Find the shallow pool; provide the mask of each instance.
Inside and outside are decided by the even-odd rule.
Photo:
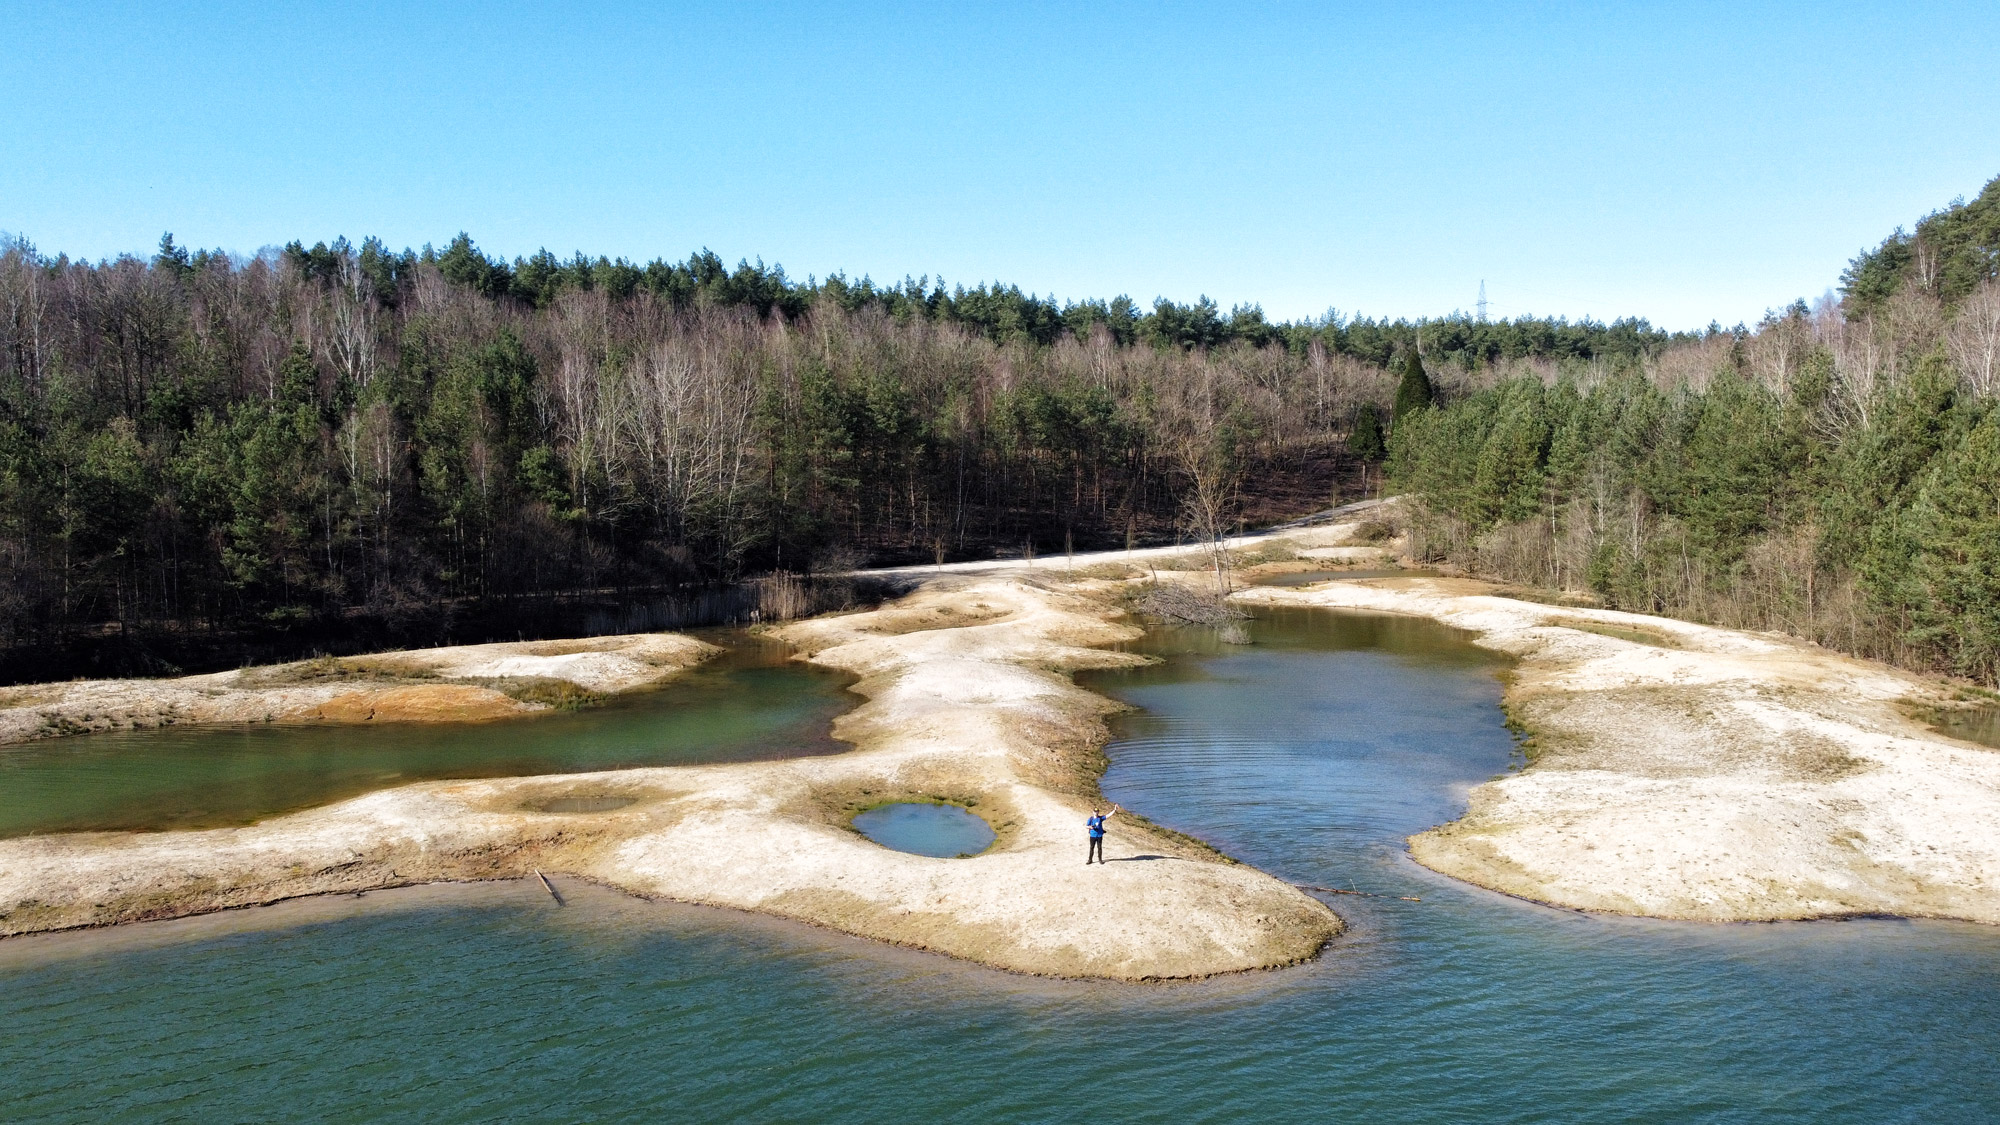
[[[727,649],[725,653],[655,689],[637,691],[585,710],[472,724],[269,724],[176,728],[91,734],[0,748],[0,836],[62,831],[199,827],[241,823],[415,780],[541,774],[836,753],[848,747],[829,738],[831,719],[854,704],[848,677],[789,660],[790,649],[734,629],[702,634]]]
[[[852,826],[868,839],[891,849],[934,858],[950,858],[977,855],[992,844],[997,835],[983,818],[956,805],[906,802],[897,802],[867,810],[853,817]]]
[[[386,1119],[455,1122],[625,1119],[1118,1121],[1649,1122],[1966,1122],[1991,1120],[2000,1092],[2000,931],[1970,925],[1889,921],[1715,927],[1600,917],[1534,906],[1450,882],[1410,863],[1401,836],[1456,813],[1468,786],[1510,767],[1514,749],[1499,720],[1496,663],[1443,629],[1414,620],[1299,613],[1258,617],[1249,648],[1223,645],[1200,629],[1163,632],[1143,646],[1170,658],[1154,668],[1092,677],[1094,685],[1147,708],[1121,720],[1104,788],[1115,800],[1293,880],[1402,897],[1334,899],[1353,928],[1314,966],[1181,985],[1141,986],[1033,980],[754,916],[643,902],[565,881],[565,909],[531,883],[412,890],[109,931],[0,942],[0,1059],[10,1120]]]

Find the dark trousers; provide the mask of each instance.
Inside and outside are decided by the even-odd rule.
[[[1100,863],[1105,862],[1103,858],[1103,837],[1092,837],[1089,842],[1089,852],[1086,862],[1087,866],[1093,859]]]

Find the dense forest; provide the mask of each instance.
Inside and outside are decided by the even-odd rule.
[[[613,598],[731,583],[760,574],[1168,541],[1311,511],[1375,482],[1393,357],[1417,349],[1464,376],[1504,363],[1646,363],[1682,340],[1637,321],[1387,321],[1330,314],[1306,323],[1270,323],[1256,306],[1050,300],[1010,286],[788,279],[782,270],[697,252],[682,262],[488,257],[462,234],[440,250],[390,252],[377,240],[292,245],[248,258],[161,243],[156,254],[94,263],[49,256],[15,240],[0,255],[0,677],[174,667],[333,646],[478,639],[540,628],[537,598]],[[204,653],[203,637],[263,641]]]
[[[1202,538],[1316,509],[1389,480],[1416,495],[1418,552],[1522,583],[1588,593],[1606,604],[1797,633],[1857,651],[1993,680],[2000,669],[2000,290],[2000,181],[1857,256],[1836,299],[1775,310],[1758,325],[1673,335],[1640,321],[1322,318],[1274,324],[1255,305],[1051,299],[1003,284],[788,278],[782,269],[699,252],[682,261],[487,256],[466,236],[415,252],[338,239],[243,257],[161,243],[156,254],[93,263],[46,255],[19,239],[0,247],[0,679],[186,667],[368,645],[478,639],[576,627],[540,611],[553,601],[619,605],[661,591],[715,590],[761,575]]]
[[[1392,479],[1423,498],[1418,552],[1525,584],[1589,593],[1607,605],[1743,627],[1779,630],[1909,666],[1956,673],[2000,686],[2000,178],[1973,200],[1956,202],[1859,255],[1842,277],[1839,298],[1775,311],[1752,329],[1716,334],[1598,363],[1502,361],[1460,393],[1442,393],[1437,405],[1405,410],[1390,435]]]

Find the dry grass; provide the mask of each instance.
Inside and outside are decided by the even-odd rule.
[[[435,681],[439,678],[434,670],[407,659],[362,656],[343,658],[324,656],[289,664],[243,669],[238,678],[238,685],[245,687],[276,687],[341,682],[369,682],[402,683],[417,681]]]
[[[1679,649],[1684,647],[1678,638],[1667,632],[1640,627],[1615,625],[1579,618],[1557,618],[1549,620],[1548,624],[1631,642],[1662,648]]]
[[[1244,619],[1247,615],[1229,604],[1222,596],[1211,591],[1198,590],[1178,583],[1148,585],[1137,591],[1131,607],[1138,612],[1164,619],[1191,624],[1208,625],[1223,625]]]
[[[544,677],[507,677],[489,679],[467,680],[462,682],[496,690],[522,703],[543,706],[560,711],[574,711],[603,703],[609,697],[601,693],[591,691],[569,681]]]

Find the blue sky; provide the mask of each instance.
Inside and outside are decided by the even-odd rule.
[[[396,247],[443,242],[463,228],[490,252],[682,257],[698,248],[781,263],[793,274],[941,275],[955,284],[998,278],[1044,294],[1257,302],[1276,318],[1340,311],[1415,316],[1470,308],[1484,279],[1495,314],[1639,315],[1673,328],[1757,318],[1765,308],[1824,291],[1856,250],[2000,173],[2000,4],[1348,5],[722,4],[58,5],[0,2],[10,61],[0,72],[0,228],[78,257],[149,251],[166,229],[183,244],[247,252],[289,240],[377,234]]]

